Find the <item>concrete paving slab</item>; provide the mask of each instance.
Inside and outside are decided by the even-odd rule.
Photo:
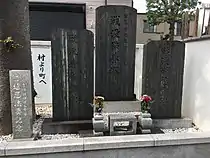
[[[57,140],[49,140],[31,141],[21,141],[9,142],[7,146],[6,147],[6,155],[8,156],[17,155],[21,155],[40,154],[55,153],[62,152],[81,151],[83,151],[83,139],[81,138],[75,138],[75,139]]]
[[[127,135],[125,136],[110,136],[98,137],[88,138],[84,138],[84,150],[88,150],[111,149],[116,148],[114,149],[121,148],[132,148],[141,147],[154,146],[154,139],[150,136],[152,135]]]

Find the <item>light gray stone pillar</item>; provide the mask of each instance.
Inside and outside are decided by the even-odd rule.
[[[14,138],[15,139],[29,138],[31,137],[33,132],[32,129],[33,116],[32,115],[32,94],[31,87],[32,89],[31,80],[31,74],[30,70],[12,70],[9,72],[10,78],[10,83],[11,101],[12,121],[12,126]]]
[[[142,134],[150,134],[151,132],[153,122],[151,116],[151,114],[149,113],[141,113],[139,119],[140,129]]]

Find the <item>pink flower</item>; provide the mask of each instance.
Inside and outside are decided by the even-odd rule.
[[[152,99],[151,97],[147,95],[143,95],[142,97],[141,95],[141,101],[145,101],[147,103],[153,100]]]

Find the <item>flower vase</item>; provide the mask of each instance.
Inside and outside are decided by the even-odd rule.
[[[100,107],[96,107],[96,114],[97,112],[100,116],[102,113],[103,109]]]

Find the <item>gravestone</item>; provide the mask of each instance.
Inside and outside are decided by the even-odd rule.
[[[136,24],[137,14],[136,9],[126,6],[116,6],[108,5],[96,8],[96,80],[95,91],[97,96],[104,96],[106,101],[130,101],[135,99],[134,92],[134,81],[135,61],[136,39]]]
[[[66,121],[87,120],[91,120],[93,116],[93,110],[89,103],[92,103],[93,99],[93,60],[94,44],[93,39],[94,37],[92,32],[87,30],[70,30],[58,29],[53,33],[52,42],[52,82],[53,104],[53,121]]]
[[[142,94],[146,94],[151,96],[154,100],[151,106],[151,110],[152,118],[158,119],[175,118],[180,118],[181,116],[182,93],[183,79],[184,66],[185,52],[185,45],[183,42],[175,41],[171,42],[167,41],[152,41],[144,45],[143,60],[142,86]]]
[[[32,112],[32,94],[31,87],[32,89],[31,80],[31,74],[30,70],[12,70],[9,72],[10,78],[10,82],[11,102],[12,120],[12,124],[13,134],[15,139],[30,138],[32,135],[32,125],[33,121]]]

